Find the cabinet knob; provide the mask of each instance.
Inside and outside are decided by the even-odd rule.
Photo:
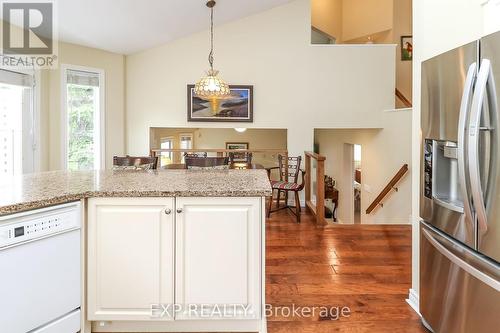
[[[171,214],[171,209],[167,208],[166,208],[164,212],[165,212],[166,216],[167,215]]]
[[[178,213],[182,213],[183,212],[182,208],[179,208],[175,211]]]

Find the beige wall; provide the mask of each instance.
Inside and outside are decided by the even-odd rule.
[[[237,132],[231,128],[152,128],[150,132],[150,148],[160,148],[161,138],[170,136],[174,137],[174,149],[180,148],[179,138],[179,134],[189,133],[193,134],[193,149],[225,149],[227,142],[248,142],[250,149],[276,149],[287,150],[287,129],[249,129],[242,133]],[[253,156],[253,161],[267,166],[275,166],[277,159],[277,154],[271,153],[255,153]],[[180,163],[180,154],[174,154],[175,163]]]
[[[361,216],[361,223],[368,223],[389,224],[393,223],[408,224],[411,211],[411,170],[398,185],[399,191],[391,194],[384,200],[384,206],[367,215],[365,212],[368,207],[388,182],[404,164],[410,164],[411,158],[411,138],[409,134],[411,130],[411,112],[407,111],[400,112],[389,112],[383,115],[387,125],[385,129],[315,129],[315,143],[319,144],[319,152],[327,158],[324,172],[338,182],[336,186],[339,191],[339,206],[337,215],[341,223],[352,223],[352,215],[349,194],[352,183],[344,176],[350,172],[343,166],[350,165],[349,156],[344,155],[344,144],[358,144],[362,146],[362,163]]]
[[[343,0],[311,0],[311,14],[312,26],[336,38],[336,43],[340,43],[342,40],[342,6]]]
[[[49,160],[42,163],[48,170],[56,170],[62,168],[61,118],[61,73],[59,69],[62,64],[66,64],[90,67],[104,70],[105,76],[105,145],[106,167],[112,167],[112,155],[122,155],[124,151],[125,130],[124,93],[124,56],[96,49],[65,43],[59,43],[59,52],[58,56],[59,68],[52,70],[44,70],[42,74],[45,84],[43,96],[49,101],[43,101],[44,107],[49,108],[42,111],[42,123],[48,120],[48,124],[43,124],[42,137],[48,136],[48,149],[44,149],[44,158]]]
[[[414,102],[412,141],[412,162],[413,166],[412,187],[413,244],[413,253],[412,288],[418,297],[419,285],[419,232],[418,228],[419,218],[419,187],[420,153],[420,93],[421,62],[434,56],[479,38],[483,35],[483,17],[480,1],[462,0],[422,0],[414,2],[413,11],[414,50],[413,71],[413,104]]]
[[[249,142],[249,149],[287,149],[287,129],[249,129],[243,133],[239,133],[232,129],[216,129],[200,128],[195,133],[195,148],[225,148],[226,142]],[[277,154],[271,153],[253,153],[253,161],[268,167],[275,166],[277,161]]]
[[[401,48],[400,41],[402,36],[412,35],[412,0],[382,1],[364,0],[311,0],[311,18],[313,26],[330,35],[337,37],[336,43],[359,44],[365,44],[369,35],[373,43],[385,43],[397,45],[396,52],[396,87],[407,99],[412,100],[412,61],[401,61]],[[396,98],[396,105],[399,109],[405,106],[400,100]]]
[[[249,129],[245,132],[241,133],[236,132],[234,129],[215,129],[201,128],[196,131],[195,142],[195,148],[225,148],[225,142],[249,142],[249,149],[287,149],[287,129]]]
[[[61,42],[57,44],[58,55],[57,53],[59,68],[47,70],[39,70],[37,74],[37,89],[39,89],[40,121],[40,141],[38,145],[40,152],[39,171],[57,170],[63,168],[62,162],[61,121],[61,73],[59,69],[62,64],[90,67],[104,70],[105,76],[105,149],[106,167],[112,167],[112,155],[123,155],[125,147],[125,56],[97,49]],[[3,21],[0,20],[0,41],[2,36]],[[21,29],[14,26],[14,29]]]
[[[385,127],[381,118],[382,110],[394,108],[395,47],[386,45],[337,47],[333,46],[310,46],[310,0],[297,0],[282,6],[226,24],[217,26],[215,67],[221,70],[221,77],[233,84],[254,84],[254,122],[250,124],[232,123],[195,123],[202,128],[213,127],[286,128],[288,132],[288,149],[291,155],[296,155],[312,149],[314,127],[344,128],[349,127]],[[208,35],[206,31],[183,38],[162,46],[129,56],[126,61],[127,152],[131,154],[143,154],[149,151],[149,127],[189,127],[194,124],[187,122],[186,85],[195,82],[207,68]]]
[[[391,30],[393,27],[393,0],[346,0],[348,1],[343,1],[342,40],[347,41],[365,37],[385,31]]]
[[[393,43],[397,44],[396,55],[396,87],[405,97],[412,101],[412,61],[401,61],[401,36],[405,36],[412,35],[412,0],[396,0],[394,3],[394,16],[393,39]],[[397,107],[404,107],[404,105],[397,98]]]

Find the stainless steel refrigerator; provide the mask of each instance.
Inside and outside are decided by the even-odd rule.
[[[420,225],[420,310],[425,326],[437,333],[475,333],[500,331],[500,139],[499,106],[500,92],[500,31],[426,61],[422,65],[421,135],[422,141],[420,212],[423,221]]]

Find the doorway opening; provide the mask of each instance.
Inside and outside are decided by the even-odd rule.
[[[361,223],[361,184],[362,180],[361,176],[362,172],[361,171],[362,149],[361,145],[355,144],[353,146],[353,159],[352,163],[353,167],[353,203],[354,207],[353,220],[354,224],[358,224]]]
[[[361,150],[362,146],[358,144],[344,143],[343,160],[343,173],[344,188],[349,190],[348,191],[346,199],[348,202],[345,216],[346,218],[344,223],[361,224],[361,195],[362,191],[361,184],[362,180],[361,175]]]

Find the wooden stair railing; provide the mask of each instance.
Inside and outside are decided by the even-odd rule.
[[[366,214],[370,214],[377,206],[382,205],[382,201],[386,196],[393,189],[397,191],[397,187],[396,189],[395,186],[402,178],[408,171],[408,164],[404,164],[401,168],[396,174],[390,181],[387,185],[380,193],[370,205],[366,210]]]
[[[309,151],[305,151],[305,166],[306,172],[305,195],[306,207],[316,218],[316,223],[319,225],[325,225],[328,223],[325,219],[325,180],[324,174],[326,157]],[[313,189],[311,175],[313,167],[311,162],[316,161],[316,185],[315,202],[313,202],[311,193]]]
[[[411,108],[412,106],[412,102],[405,97],[403,93],[396,88],[395,90],[395,94],[398,99],[405,105],[405,107]]]

